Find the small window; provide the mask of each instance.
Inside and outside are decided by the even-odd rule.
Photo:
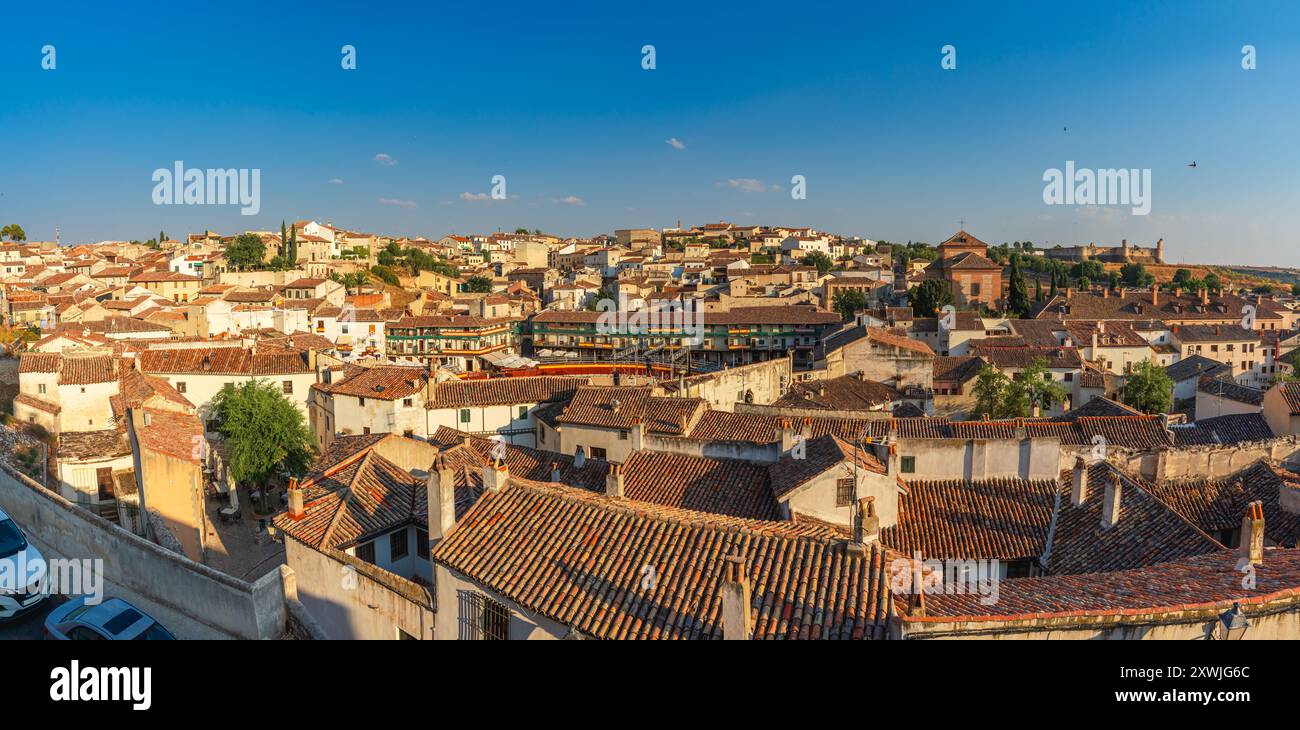
[[[368,542],[357,546],[355,553],[357,558],[365,562],[375,564],[375,546],[373,542]]]
[[[416,529],[417,556],[426,561],[430,559],[429,536],[427,530],[423,529]]]
[[[185,381],[179,381],[175,383],[175,388],[178,392],[183,394],[187,392],[187,387]]]
[[[915,456],[902,456],[900,462],[900,468],[902,473],[915,473]]]
[[[42,383],[43,384],[38,384],[38,393],[42,395],[46,393],[46,385]]]
[[[519,406],[518,413],[518,419],[523,420],[527,418],[528,412],[528,406]]]
[[[366,403],[366,399],[363,397],[359,397],[358,399],[360,407],[364,407]]]
[[[413,406],[413,398],[405,398],[402,402],[403,407],[408,408]]]
[[[363,428],[363,435],[369,435],[371,432],[371,428],[368,426],[364,427]]]
[[[407,438],[414,438],[414,433],[412,429],[405,429],[403,432],[403,436]]]
[[[471,413],[470,409],[461,409],[459,417],[460,423],[466,424],[470,422],[471,418]]]
[[[282,381],[282,392],[287,395],[293,394],[293,382],[290,380]]]
[[[626,430],[619,430],[619,440],[627,440],[629,437],[629,432]]]
[[[395,561],[405,557],[409,554],[409,541],[405,530],[401,530],[390,534],[389,538],[390,544],[390,559]]]
[[[853,478],[838,479],[836,485],[836,503],[837,507],[843,507],[852,506],[855,495],[855,482]]]
[[[605,448],[597,447],[591,447],[591,457],[594,459],[605,460],[607,457],[607,452]]]

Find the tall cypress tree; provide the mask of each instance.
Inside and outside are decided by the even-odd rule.
[[[1011,255],[1010,284],[1007,306],[1009,311],[1023,317],[1029,313],[1030,307],[1026,285],[1020,267],[1018,255]]]
[[[290,228],[289,249],[289,262],[291,266],[296,266],[297,261],[297,257],[296,224]]]
[[[286,236],[286,227],[285,222],[282,218],[280,237],[279,255],[283,257],[285,255],[288,243]]]

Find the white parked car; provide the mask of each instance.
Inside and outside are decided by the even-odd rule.
[[[39,586],[33,585],[33,581],[44,576],[44,558],[37,549],[28,542],[25,535],[18,526],[4,511],[0,509],[0,620],[12,619],[37,607],[48,597],[48,593],[41,590]]]

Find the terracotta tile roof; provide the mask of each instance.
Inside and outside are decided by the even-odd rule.
[[[1062,575],[1001,580],[997,602],[989,605],[981,603],[982,596],[976,593],[926,596],[926,617],[906,617],[907,622],[992,621],[1038,621],[1062,618],[1081,624],[1089,617],[1108,618],[1112,625],[1116,619],[1166,613],[1177,614],[1184,622],[1189,612],[1203,610],[1209,620],[1239,601],[1244,608],[1278,600],[1295,600],[1300,579],[1300,550],[1265,550],[1263,563],[1256,567],[1253,587],[1244,587],[1235,551],[1221,550],[1141,568],[1105,573]]]
[[[1289,410],[1291,415],[1300,414],[1300,382],[1285,382],[1273,387],[1278,388]]]
[[[793,383],[786,394],[772,404],[778,407],[844,410],[872,410],[902,399],[904,394],[889,385],[848,375],[832,379]]]
[[[1227,364],[1198,355],[1190,355],[1166,367],[1165,372],[1176,383],[1194,377],[1199,378],[1204,375],[1213,377],[1225,372],[1231,373],[1232,368]]]
[[[134,283],[175,282],[199,282],[203,280],[199,277],[170,271],[146,271],[134,275],[130,277],[129,282]]]
[[[19,373],[59,373],[58,382],[65,385],[81,385],[109,382],[118,379],[118,363],[113,355],[66,356],[61,353],[21,353],[19,360]]]
[[[322,470],[313,472],[298,483],[304,492],[304,516],[296,521],[283,512],[273,518],[276,527],[303,543],[320,550],[341,550],[404,525],[427,526],[427,489],[424,480],[399,467],[368,446]]]
[[[988,344],[988,340],[971,342],[971,352],[983,358],[999,369],[1010,368],[1022,369],[1031,366],[1036,359],[1043,358],[1047,363],[1047,368],[1060,369],[1080,369],[1083,365],[1083,361],[1077,349],[1073,347],[1005,347]]]
[[[1223,546],[1147,491],[1147,487],[1103,461],[1088,468],[1087,496],[1082,505],[1075,507],[1071,502],[1072,469],[1062,473],[1060,499],[1047,565],[1049,572],[1060,574],[1088,573],[1136,568],[1222,550]],[[1121,486],[1121,502],[1118,522],[1113,527],[1103,528],[1101,521],[1106,483],[1111,478],[1117,478]]]
[[[624,494],[628,499],[715,514],[762,520],[782,520],[780,508],[774,496],[767,469],[760,465],[738,460],[699,457],[642,450],[634,453],[624,464]]]
[[[141,373],[129,367],[123,367],[119,385],[119,393],[110,397],[110,401],[115,417],[124,416],[127,409],[141,407],[149,400],[156,397],[166,401],[188,412],[193,412],[194,406],[187,398],[164,380]]]
[[[1197,385],[1198,392],[1253,406],[1262,406],[1265,391],[1238,384],[1226,374],[1220,377],[1202,376]]]
[[[201,450],[194,447],[204,439],[203,427],[197,416],[153,409],[145,409],[148,424],[136,426],[137,439],[143,448],[170,456],[177,459],[193,462],[200,462]]]
[[[62,409],[58,405],[32,395],[20,393],[13,398],[14,403],[21,404],[55,415],[60,413]]]
[[[79,432],[65,431],[60,433],[56,453],[58,459],[77,460],[114,458],[131,454],[132,450],[124,429],[107,429],[105,430]]]
[[[789,523],[747,521],[719,526],[716,516],[663,508],[514,478],[500,491],[485,493],[454,529],[433,551],[434,560],[526,608],[568,626],[585,636],[606,639],[721,639],[720,588],[727,556],[743,557],[752,585],[753,636],[757,639],[853,639],[884,638],[889,602],[882,549],[875,545],[862,554],[851,552],[844,541],[795,536]],[[651,589],[642,588],[643,568],[651,565],[659,578]]]
[[[919,550],[923,558],[977,560],[1036,560],[1044,554],[1049,535],[1058,487],[1054,480],[993,479],[978,481],[956,480],[906,480],[907,492],[900,495],[897,525],[881,529],[881,541],[891,549],[909,557]]]
[[[239,347],[219,347],[215,348],[175,349],[152,349],[141,352],[138,357],[139,369],[146,373],[193,374],[229,374],[263,376],[276,375],[303,374],[313,372],[308,364],[307,353],[276,349],[246,349]]]
[[[940,356],[935,358],[934,363],[933,381],[960,383],[966,383],[976,377],[985,363],[982,359],[976,356]]]
[[[319,391],[332,394],[392,401],[407,398],[423,391],[428,381],[429,374],[427,369],[420,367],[380,365],[365,369],[332,383],[317,383],[313,387]]]
[[[839,468],[839,477],[852,477],[856,468],[884,475],[885,467],[872,453],[862,450],[833,434],[828,434],[809,440],[806,445],[803,458],[784,457],[767,467],[771,479],[772,489],[777,498],[785,498],[813,479],[829,470]]]
[[[1280,504],[1282,490],[1300,490],[1300,475],[1277,468],[1262,461],[1227,477],[1216,479],[1184,479],[1165,481],[1149,485],[1149,492],[1208,534],[1239,528],[1247,507],[1251,502],[1260,501],[1264,510],[1266,538],[1273,544],[1295,548],[1300,537],[1300,513],[1286,511]]]
[[[1217,324],[1209,325],[1190,324],[1173,327],[1172,336],[1181,343],[1196,342],[1223,342],[1256,341],[1260,339],[1258,333],[1243,328],[1237,325],[1225,325]]]
[[[1122,403],[1100,396],[1095,396],[1086,403],[1064,414],[1065,418],[1075,418],[1089,416],[1134,416],[1143,415],[1141,412]]]
[[[1236,414],[1203,419],[1191,424],[1171,426],[1170,430],[1174,437],[1175,445],[1179,447],[1202,445],[1225,444],[1269,440],[1276,438],[1261,412],[1249,414]]]
[[[1168,292],[1159,292],[1157,302],[1153,306],[1151,291],[1126,290],[1106,296],[1092,292],[1077,292],[1061,293],[1049,300],[1035,315],[1035,319],[1055,319],[1060,318],[1091,320],[1168,320],[1172,321],[1217,320],[1240,320],[1243,305],[1255,303],[1234,295],[1211,296],[1207,305],[1201,305],[1199,296],[1195,293],[1184,293],[1178,296]],[[1257,320],[1276,321],[1281,316],[1267,308],[1257,306]]]
[[[619,429],[631,429],[635,418],[640,418],[647,432],[684,436],[698,416],[706,407],[706,401],[699,398],[686,398],[651,396],[649,387],[605,387],[583,386],[578,388],[571,401],[557,421],[561,423]]]
[[[542,403],[571,397],[578,387],[589,382],[588,378],[539,376],[535,377],[493,378],[482,380],[450,380],[438,383],[433,388],[433,394],[428,404],[428,408],[442,408],[512,404]]]
[[[27,352],[19,354],[19,373],[35,372],[50,373],[58,373],[62,364],[62,356],[58,353],[36,353]]]

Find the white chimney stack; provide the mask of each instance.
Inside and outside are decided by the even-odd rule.
[[[726,558],[724,578],[721,587],[721,619],[724,640],[748,640],[752,638],[751,588],[746,571],[744,557],[734,555]]]
[[[1118,475],[1112,474],[1106,483],[1101,520],[1101,525],[1104,530],[1114,527],[1118,522],[1120,518],[1122,495],[1122,483]]]
[[[439,455],[435,460],[433,467],[426,481],[427,515],[429,540],[431,545],[446,537],[455,525],[455,483],[454,472],[443,456]]]
[[[289,481],[288,490],[288,509],[287,511],[289,518],[296,521],[302,519],[305,515],[303,493],[298,481],[298,477],[291,477]]]
[[[1082,456],[1076,457],[1072,478],[1071,495],[1071,502],[1072,506],[1077,507],[1081,506],[1087,499],[1088,475],[1087,465]]]
[[[1265,536],[1265,521],[1261,501],[1256,501],[1249,504],[1242,522],[1240,544],[1238,550],[1241,564],[1260,565],[1263,561],[1263,556]]]
[[[605,492],[607,496],[614,498],[622,498],[624,495],[624,479],[620,464],[615,463],[611,463],[607,474]]]

